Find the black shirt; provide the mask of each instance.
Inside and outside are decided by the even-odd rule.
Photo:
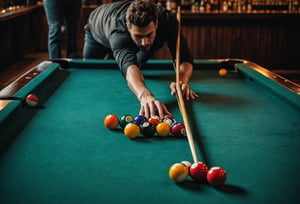
[[[102,5],[91,12],[88,22],[88,26],[95,40],[106,47],[112,50],[113,55],[119,67],[125,76],[128,67],[133,64],[140,66],[138,62],[136,53],[140,50],[131,38],[126,26],[126,20],[125,18],[127,9],[132,1],[126,0]],[[164,44],[166,41],[174,60],[176,57],[176,47],[178,23],[175,17],[167,10],[163,7],[157,7],[159,12],[157,34],[152,47],[149,51],[151,55],[157,50],[163,47]],[[192,63],[193,59],[191,55],[185,39],[181,35],[181,54],[180,58],[181,62],[188,62]]]

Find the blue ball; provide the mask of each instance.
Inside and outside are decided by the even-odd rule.
[[[147,118],[144,116],[142,115],[138,115],[140,116],[135,117],[134,121],[137,125],[141,126],[143,123],[147,121]]]

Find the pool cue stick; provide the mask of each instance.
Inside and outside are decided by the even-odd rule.
[[[192,133],[189,123],[186,110],[180,85],[180,42],[181,32],[180,34],[181,26],[181,9],[179,5],[177,9],[178,30],[177,40],[176,53],[176,63],[175,67],[176,77],[176,86],[177,92],[176,90],[176,95],[179,107],[184,123],[188,140],[194,163],[198,163],[198,158],[196,152],[196,150]]]

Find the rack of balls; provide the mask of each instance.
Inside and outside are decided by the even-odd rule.
[[[131,139],[134,139],[140,136],[150,137],[153,136],[158,136],[163,137],[172,136],[179,137],[186,135],[184,123],[176,122],[176,120],[173,116],[169,115],[164,116],[164,118],[160,118],[160,117],[155,115],[149,118],[144,117],[146,116],[140,115],[134,117],[130,115],[124,115],[119,118],[118,116],[113,114],[108,114],[104,119],[104,124],[108,129],[112,130],[116,129],[120,127],[123,131],[124,135]]]

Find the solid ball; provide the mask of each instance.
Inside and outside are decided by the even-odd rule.
[[[27,106],[32,107],[36,106],[38,102],[39,98],[38,99],[37,95],[33,94],[31,94],[27,95],[27,97],[25,98],[25,102]]]
[[[141,128],[141,132],[144,136],[149,137],[154,135],[155,133],[155,127],[149,122],[145,122],[140,126]]]
[[[171,131],[173,135],[174,136],[178,137],[183,136],[186,134],[186,130],[184,124],[180,123],[176,123],[172,125],[171,130]]]
[[[207,180],[210,185],[215,186],[215,187],[220,186],[224,184],[226,180],[226,171],[220,167],[213,167],[210,169],[209,170],[207,174]]]
[[[161,121],[160,117],[156,115],[152,116],[148,119],[148,123],[149,121],[154,127],[158,125]]]
[[[204,181],[206,180],[206,176],[208,171],[208,169],[207,165],[202,162],[197,162],[199,163],[193,163],[190,168],[189,171],[192,178],[197,181]]]
[[[170,127],[168,123],[164,122],[160,122],[156,127],[156,131],[158,135],[158,136],[165,137],[169,135],[170,133]]]
[[[188,167],[181,163],[176,163],[172,165],[169,170],[169,177],[173,180],[178,183],[181,182],[185,181],[187,178],[189,174],[189,172]]]
[[[140,116],[135,117],[134,121],[137,125],[141,125],[148,120],[147,119],[145,116],[141,115],[138,115]]]
[[[125,115],[121,117],[120,120],[120,125],[123,129],[128,123],[130,123],[134,121],[134,118],[130,115]]]
[[[124,130],[124,134],[129,138],[133,139],[137,138],[140,134],[141,132],[140,128],[137,124],[133,123],[129,123],[125,126]]]
[[[107,128],[111,130],[116,129],[119,124],[119,120],[117,116],[112,114],[108,115],[107,115],[104,120],[104,124]]]
[[[219,71],[219,75],[222,77],[226,76],[227,74],[227,70],[223,68],[222,67]]]

